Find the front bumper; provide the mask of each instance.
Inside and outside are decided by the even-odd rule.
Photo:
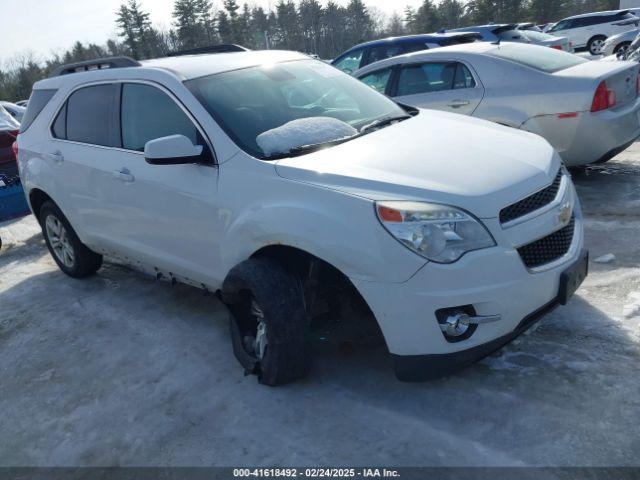
[[[640,96],[634,102],[617,108],[594,113],[590,112],[578,112],[576,117],[561,118],[557,115],[543,115],[531,118],[524,123],[521,128],[544,137],[558,152],[567,166],[580,166],[602,161],[612,154],[618,153],[628,146],[640,136]]]
[[[392,355],[397,378],[403,381],[416,382],[431,380],[446,376],[472,364],[498,350],[510,342],[530,328],[545,315],[549,313],[563,303],[560,295],[548,303],[524,317],[512,331],[487,343],[461,351],[445,354],[407,355]],[[577,262],[588,261],[588,252],[583,250]]]
[[[352,280],[376,317],[390,352],[393,356],[398,377],[404,380],[423,380],[445,375],[494,351],[517,336],[560,301],[561,277],[566,270],[585,256],[582,216],[574,188],[571,182],[560,203],[572,202],[574,206],[575,229],[571,245],[566,255],[542,268],[527,269],[516,248],[558,229],[558,208],[553,208],[520,224],[506,228],[496,219],[484,219],[485,224],[496,240],[496,247],[468,253],[455,263],[446,265],[429,262],[406,283],[394,284]],[[448,342],[442,332],[436,316],[437,310],[471,306],[477,316],[501,316],[499,321],[479,325],[470,337],[458,342]]]

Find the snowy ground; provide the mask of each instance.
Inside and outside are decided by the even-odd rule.
[[[587,217],[587,243],[593,259],[612,252],[615,261],[590,264],[591,274],[570,304],[548,315],[534,332],[525,335],[496,355],[447,379],[419,385],[396,382],[380,339],[344,329],[329,341],[318,335],[315,369],[308,381],[276,390],[259,386],[253,377],[244,377],[233,356],[228,338],[226,310],[217,300],[194,289],[155,282],[120,265],[109,263],[92,279],[77,282],[64,276],[51,261],[34,220],[29,218],[0,228],[3,245],[0,261],[0,465],[275,465],[344,464],[367,465],[639,465],[640,372],[640,143],[605,166],[575,177]]]

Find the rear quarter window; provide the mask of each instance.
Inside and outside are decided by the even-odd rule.
[[[28,102],[26,110],[23,116],[20,128],[20,134],[26,131],[55,94],[57,90],[53,89],[40,89],[38,90],[33,90]]]
[[[541,46],[540,47],[518,44],[504,44],[486,53],[491,56],[507,60],[547,73],[553,73],[590,61],[588,60],[566,52]]]

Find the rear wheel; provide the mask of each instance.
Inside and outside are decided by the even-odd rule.
[[[588,41],[587,46],[588,51],[593,55],[598,55],[602,53],[602,49],[606,40],[606,36],[598,35],[593,37]]]
[[[62,212],[53,202],[47,201],[41,206],[39,218],[46,244],[55,262],[64,273],[75,278],[83,278],[94,274],[102,266],[102,256],[92,251],[81,242],[75,232]]]
[[[273,386],[286,384],[304,377],[308,371],[310,362],[310,351],[308,335],[309,322],[305,307],[302,288],[297,278],[276,261],[269,258],[256,258],[245,261],[232,269],[223,285],[223,298],[232,312],[231,333],[234,353],[247,373],[256,374],[261,383]]]

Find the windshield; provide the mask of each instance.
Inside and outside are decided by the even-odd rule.
[[[504,44],[499,47],[487,52],[489,55],[508,60],[527,66],[546,73],[552,73],[572,67],[590,61],[588,60],[566,52],[541,46],[538,47],[530,45],[512,44]]]
[[[298,133],[294,144],[288,144],[289,149],[279,152],[284,154],[296,147],[317,143],[317,137],[325,142],[355,135],[365,126],[378,119],[407,115],[405,111],[392,101],[350,76],[325,63],[314,60],[297,61],[254,67],[212,75],[187,81],[186,85],[229,136],[245,151],[255,157],[265,159],[275,152],[265,150],[258,145],[258,138],[291,123],[311,125],[317,119],[318,129],[308,128],[302,130],[312,136]],[[336,132],[336,138],[327,138],[327,134],[318,136],[317,131],[328,127],[330,132]],[[343,128],[335,127],[339,123]]]

